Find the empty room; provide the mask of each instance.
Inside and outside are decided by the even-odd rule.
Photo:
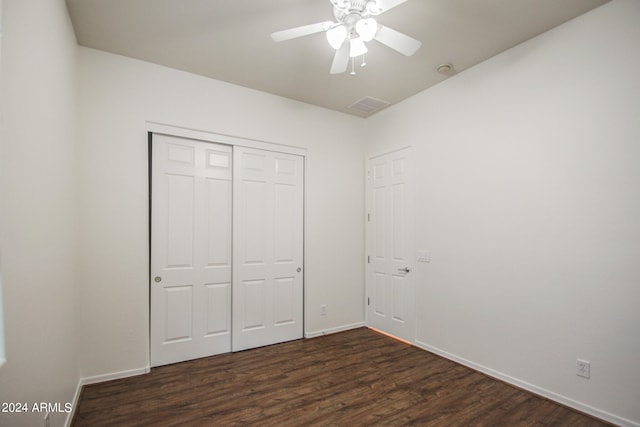
[[[0,0],[0,426],[219,425],[640,426],[640,0]]]

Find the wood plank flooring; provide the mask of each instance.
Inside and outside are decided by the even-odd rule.
[[[85,386],[82,391],[73,426],[223,426],[246,425],[273,426],[359,426],[363,425],[486,426],[603,426],[607,424],[496,380],[428,352],[388,338],[364,328],[312,339],[295,341],[247,351],[216,356],[152,369],[151,374]]]

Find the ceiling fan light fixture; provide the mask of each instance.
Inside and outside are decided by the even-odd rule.
[[[343,25],[337,25],[330,29],[326,33],[326,37],[328,42],[333,49],[337,50],[341,48],[347,37],[347,28]]]
[[[368,50],[365,44],[363,39],[361,37],[358,37],[350,39],[350,55],[348,55],[352,58],[363,55],[368,52]]]
[[[376,19],[369,17],[371,18],[365,18],[361,19],[357,22],[355,27],[358,35],[366,42],[373,40],[378,30],[378,25]]]

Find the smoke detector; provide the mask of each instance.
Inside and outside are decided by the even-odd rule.
[[[444,63],[437,66],[436,69],[437,72],[444,75],[449,76],[455,73],[455,70],[452,64],[448,63]]]

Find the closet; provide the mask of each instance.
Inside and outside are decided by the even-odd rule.
[[[151,260],[150,293],[150,341],[151,367],[297,339],[303,337],[303,278],[304,156],[267,149],[209,142],[154,133],[151,141],[150,206]]]

